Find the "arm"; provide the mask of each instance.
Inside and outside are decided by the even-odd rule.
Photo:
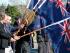
[[[11,38],[12,35],[10,33],[6,33],[4,29],[4,27],[1,23],[0,25],[0,36],[2,37],[9,38],[7,39]]]

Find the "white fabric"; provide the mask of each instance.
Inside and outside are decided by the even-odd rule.
[[[38,49],[37,37],[37,35],[35,31],[31,36],[32,36],[33,40],[34,49]]]
[[[10,45],[8,48],[5,48],[5,53],[14,53]]]

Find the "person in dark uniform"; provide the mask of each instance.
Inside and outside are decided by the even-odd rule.
[[[0,17],[1,19],[0,19],[0,53],[5,53],[5,48],[8,48],[9,45],[10,45],[11,40],[12,42],[17,40],[15,40],[17,37],[14,36],[14,38],[12,37],[12,34],[10,32],[8,27],[8,24],[10,24],[11,23],[11,17],[2,12],[0,12]],[[14,39],[15,38],[15,39]]]
[[[23,14],[26,14],[22,17],[22,21],[21,18],[19,24],[18,22],[18,27],[20,27],[18,30],[20,29],[20,32],[18,32],[17,36],[21,36],[25,34],[31,32],[29,30],[29,26],[32,22],[34,20],[35,12],[28,9],[26,9],[26,13]],[[30,39],[30,35],[23,37],[16,42],[16,53],[30,53],[30,43],[29,45]],[[24,10],[25,10],[25,9],[24,8]],[[24,18],[23,19],[23,17],[24,17]]]
[[[29,43],[30,39],[30,36],[27,36],[23,37],[20,39],[16,41],[15,50],[16,50],[15,53],[29,53],[30,51]],[[16,21],[15,21],[13,26],[14,26],[16,30],[14,31],[20,30],[19,29],[19,27],[23,29],[21,29],[20,32],[19,31],[17,36],[21,36],[25,33],[24,32],[28,33],[28,31],[29,30],[25,29],[29,27],[24,27],[22,28],[21,23],[20,25],[21,18],[17,18]],[[17,28],[18,29],[16,29],[16,28]]]

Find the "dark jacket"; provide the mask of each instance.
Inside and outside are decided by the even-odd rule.
[[[7,32],[5,32],[4,27],[4,25],[0,23],[0,49],[5,48],[7,48],[9,43],[10,43],[11,34]]]

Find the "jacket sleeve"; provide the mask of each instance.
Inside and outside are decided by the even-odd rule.
[[[4,26],[0,24],[0,36],[2,37],[9,38],[7,39],[11,38],[11,34],[10,33],[6,33],[4,29]]]

